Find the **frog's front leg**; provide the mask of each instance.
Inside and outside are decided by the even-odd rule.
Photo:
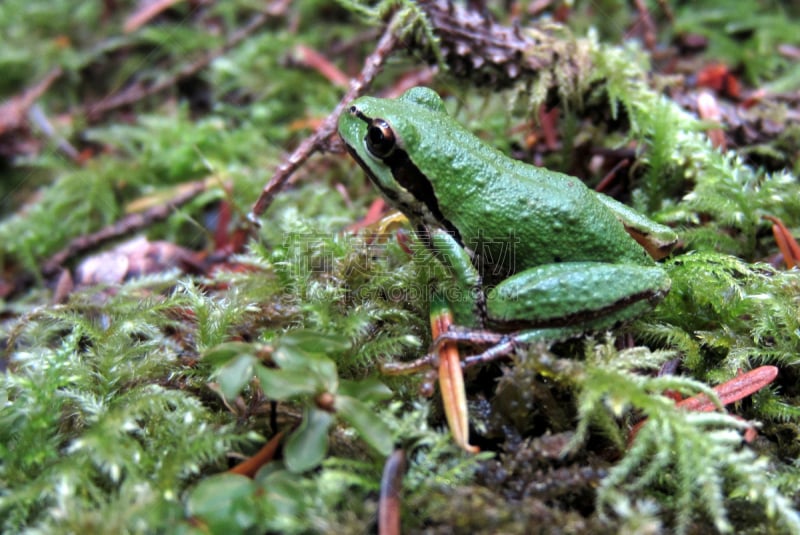
[[[441,229],[421,228],[417,234],[436,258],[445,268],[450,276],[447,282],[441,287],[437,287],[430,299],[430,319],[433,339],[437,340],[436,347],[423,358],[405,365],[383,365],[383,373],[406,373],[412,370],[430,366],[438,376],[443,406],[449,427],[456,443],[468,452],[478,452],[477,448],[469,444],[468,415],[462,365],[457,343],[438,341],[456,322],[473,327],[482,326],[481,315],[485,308],[480,276],[472,264],[470,256],[453,235]]]
[[[381,365],[382,374],[401,375],[414,373],[438,367],[439,363],[439,352],[450,328],[468,327],[471,331],[483,327],[482,317],[485,313],[485,296],[481,284],[481,277],[472,264],[469,254],[458,242],[452,234],[437,228],[424,227],[417,230],[417,235],[437,261],[445,267],[451,279],[445,286],[436,289],[430,299],[432,323],[440,312],[446,308],[449,316],[456,319],[451,325],[433,335],[434,343],[427,355],[412,362],[398,363],[385,363]],[[430,261],[429,257],[418,260],[424,263]]]
[[[410,362],[382,363],[380,372],[390,375],[404,375],[439,368],[440,352],[450,329],[456,327],[468,327],[472,330],[482,327],[482,321],[478,316],[485,311],[485,297],[481,285],[481,277],[472,264],[469,254],[458,242],[452,234],[437,228],[423,227],[417,230],[417,235],[437,261],[445,267],[451,279],[443,288],[437,288],[430,300],[431,322],[433,326],[438,315],[446,309],[448,315],[455,320],[445,328],[440,329],[433,335],[434,343],[427,355]],[[429,257],[418,260],[424,263],[430,261]]]
[[[424,239],[437,260],[443,265],[450,275],[451,279],[446,286],[445,299],[455,319],[456,325],[478,328],[483,326],[483,319],[485,315],[485,296],[482,286],[481,276],[473,265],[471,256],[465,248],[459,243],[454,235],[439,228],[426,229]]]

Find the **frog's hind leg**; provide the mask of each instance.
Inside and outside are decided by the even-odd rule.
[[[664,270],[658,265],[647,266],[590,262],[567,262],[535,267],[516,274],[505,280],[487,294],[487,312],[491,322],[504,331],[526,329],[543,330],[542,337],[552,330],[557,334],[566,328],[565,334],[576,331],[596,331],[610,328],[640,316],[652,308],[669,290],[670,282]]]

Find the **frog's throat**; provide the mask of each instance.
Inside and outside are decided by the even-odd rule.
[[[381,160],[389,169],[394,179],[399,185],[401,189],[392,189],[385,187],[354,149],[345,143],[347,150],[365,171],[372,182],[382,193],[389,202],[407,216],[415,227],[426,226],[440,227],[446,230],[459,244],[463,246],[462,238],[457,228],[445,217],[441,211],[431,183],[427,178],[412,162],[405,151],[399,147],[395,150],[388,157]]]

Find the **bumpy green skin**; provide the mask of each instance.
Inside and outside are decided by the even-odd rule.
[[[389,201],[408,216],[416,230],[432,232],[431,247],[466,293],[476,282],[485,291],[483,296],[454,304],[456,320],[465,325],[516,328],[524,326],[553,328],[566,326],[589,329],[605,328],[645,311],[668,291],[670,281],[644,249],[626,231],[622,222],[637,218],[630,224],[668,241],[675,238],[671,230],[648,220],[627,208],[615,210],[616,203],[606,201],[574,177],[524,164],[508,157],[481,141],[449,116],[440,97],[428,88],[413,88],[397,99],[359,98],[339,120],[339,132],[349,149]],[[374,157],[366,147],[367,117],[385,119],[397,138],[397,148],[390,161]],[[435,199],[420,199],[419,191],[411,192],[398,182],[398,161],[419,180],[430,182]],[[435,203],[436,215],[430,210]]]
[[[497,321],[510,323],[522,318],[535,325],[554,325],[559,326],[578,325],[590,328],[607,325],[605,319],[612,315],[615,321],[630,319],[640,314],[649,308],[653,294],[664,294],[668,289],[668,283],[663,270],[656,266],[646,267],[585,262],[554,264],[527,270],[508,279],[489,292],[487,299],[488,316]]]

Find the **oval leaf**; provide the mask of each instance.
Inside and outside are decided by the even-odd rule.
[[[393,391],[381,382],[375,378],[368,378],[360,381],[344,380],[340,380],[337,392],[340,394],[358,399],[367,402],[387,400],[393,396]]]
[[[302,472],[315,467],[321,462],[327,452],[328,444],[328,431],[333,422],[333,415],[325,411],[310,406],[305,412],[303,421],[299,428],[288,438],[284,450],[284,462],[289,470],[296,473]]]
[[[335,407],[339,416],[350,424],[368,444],[383,455],[389,455],[394,447],[392,434],[391,430],[382,419],[377,416],[370,406],[352,397],[341,395],[336,396]]]
[[[229,342],[215,346],[204,353],[202,358],[205,362],[209,362],[215,366],[221,366],[238,356],[244,354],[253,354],[253,348],[252,344],[241,342]]]
[[[318,381],[316,377],[306,372],[294,370],[278,370],[262,366],[258,366],[254,372],[260,381],[262,390],[268,398],[281,401],[298,396],[315,394],[323,389],[322,384]]]
[[[334,391],[337,389],[338,379],[336,364],[324,355],[304,352],[296,348],[280,346],[273,354],[273,360],[282,370],[289,371],[297,371],[309,375],[315,375],[320,384],[325,385],[325,390]]]
[[[348,338],[339,335],[325,334],[307,330],[298,330],[290,333],[281,338],[281,345],[292,347],[304,352],[328,354],[328,353],[344,351],[350,349],[351,344]]]
[[[230,361],[217,371],[216,376],[221,391],[227,400],[236,398],[241,390],[253,377],[254,372],[253,368],[257,361],[255,356],[248,354],[241,354]]]
[[[211,533],[242,533],[253,526],[258,520],[258,511],[256,494],[257,486],[252,480],[244,476],[226,473],[209,477],[200,482],[190,493],[187,503],[187,508],[190,515],[198,518],[206,524]]]

